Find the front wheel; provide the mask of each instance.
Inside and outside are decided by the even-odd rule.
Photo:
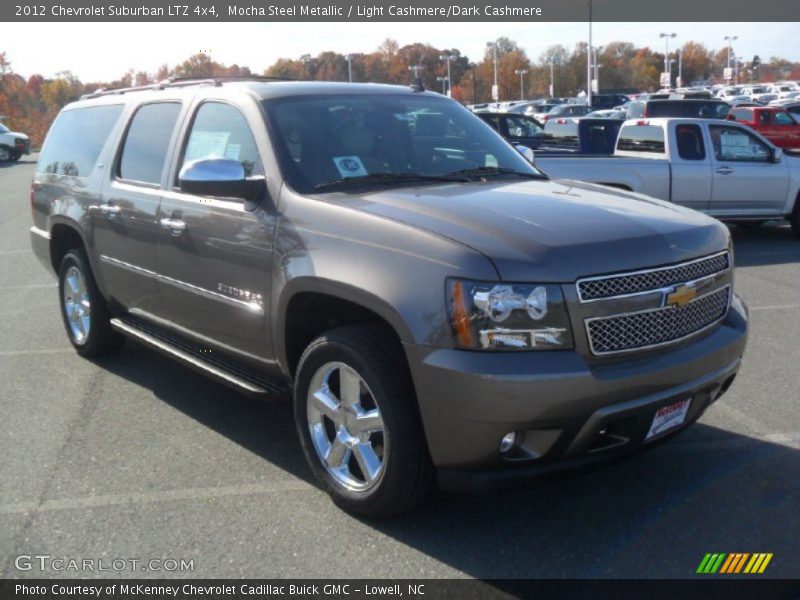
[[[387,517],[410,511],[423,500],[433,485],[433,473],[410,379],[401,350],[390,336],[378,327],[367,325],[351,325],[331,330],[313,341],[302,355],[297,370],[294,395],[295,418],[302,447],[314,473],[337,505],[350,513],[372,517]]]
[[[79,247],[68,252],[61,261],[59,272],[59,293],[62,316],[70,342],[79,354],[85,357],[92,357],[116,353],[124,343],[124,337],[113,330],[110,324],[110,312],[106,302],[96,284],[85,252]]]

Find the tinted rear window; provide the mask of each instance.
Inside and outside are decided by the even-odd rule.
[[[88,177],[96,165],[99,155],[122,111],[122,105],[104,105],[63,111],[52,126],[39,159],[37,170],[41,172],[79,177]]]
[[[144,105],[138,109],[133,118],[127,134],[119,166],[119,175],[122,179],[153,184],[160,183],[169,144],[181,107],[180,103],[165,102]]]
[[[665,153],[665,146],[663,129],[659,126],[647,125],[630,125],[625,126],[621,129],[617,146],[617,150],[624,151],[659,153]]]

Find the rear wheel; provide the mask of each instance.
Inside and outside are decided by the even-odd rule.
[[[69,339],[73,346],[80,355],[87,357],[101,356],[118,352],[124,343],[124,337],[113,330],[110,324],[110,312],[106,302],[96,285],[87,257],[82,249],[76,248],[69,251],[62,260],[59,271],[59,293],[62,316]]]
[[[433,473],[411,383],[401,350],[393,339],[381,329],[367,325],[351,325],[331,330],[313,341],[303,353],[297,370],[294,401],[296,422],[301,443],[312,470],[337,505],[352,514],[374,517],[386,517],[406,512],[418,505],[432,488]]]

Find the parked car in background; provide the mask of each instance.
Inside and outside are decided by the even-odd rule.
[[[0,162],[17,161],[24,155],[31,153],[30,144],[30,139],[26,134],[12,131],[2,123],[0,123]]]
[[[619,134],[614,155],[610,157],[588,157],[577,160],[556,156],[535,156],[535,164],[551,177],[593,182],[629,190],[698,210],[724,220],[759,222],[772,219],[788,219],[795,234],[800,238],[800,157],[787,154],[747,126],[731,121],[704,119],[651,119],[625,121]]]
[[[772,94],[776,94],[779,99],[787,97],[787,95],[797,91],[797,88],[795,86],[791,86],[787,84],[777,84],[769,87],[767,91]]]
[[[620,94],[595,94],[592,96],[591,109],[594,110],[613,109],[614,107],[622,105],[630,100],[626,95]]]
[[[508,141],[514,145],[526,146],[532,149],[538,149],[541,145],[544,131],[542,126],[532,117],[523,114],[509,113],[500,113],[484,112],[476,115],[499,133]]]
[[[550,119],[565,118],[577,118],[582,117],[589,113],[592,109],[588,106],[584,104],[562,104],[553,108],[541,118],[540,122],[545,123]]]
[[[549,102],[542,104],[535,104],[526,108],[524,114],[532,117],[542,124],[547,120],[544,117],[554,108],[561,105],[559,102],[558,104]]]
[[[643,116],[650,118],[673,117],[722,119],[726,118],[731,106],[725,101],[717,100],[693,99],[691,100],[650,100],[645,103]]]
[[[740,87],[726,87],[717,91],[716,97],[722,99],[727,99],[736,96],[746,94]]]
[[[611,119],[626,120],[627,114],[625,110],[611,109],[605,110],[598,110],[587,114],[584,118],[601,119]]]
[[[777,107],[767,106],[763,107],[742,107],[733,108],[727,118],[745,124],[760,133],[778,147],[793,149],[800,149],[800,123],[785,109]]]

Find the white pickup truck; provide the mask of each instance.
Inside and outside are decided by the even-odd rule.
[[[692,208],[724,220],[755,222],[774,219],[789,219],[795,233],[800,237],[800,156],[782,151],[750,128],[733,122],[697,119],[657,118],[626,121],[621,128],[613,156],[600,157],[572,156],[534,157],[535,165],[554,179],[568,179],[592,182],[632,191]]]

